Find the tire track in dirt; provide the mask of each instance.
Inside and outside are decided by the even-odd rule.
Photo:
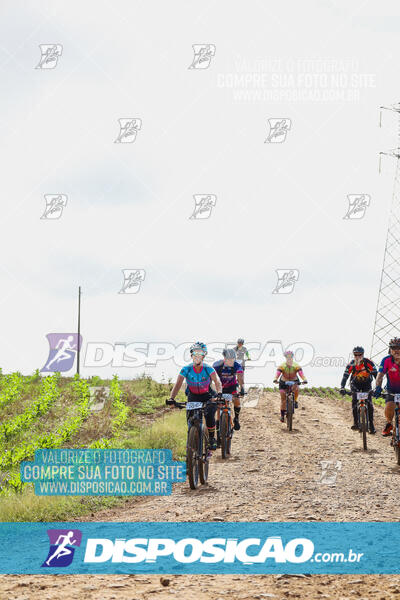
[[[191,492],[187,484],[175,484],[172,496],[135,498],[127,501],[123,506],[98,512],[86,521],[278,521],[394,521],[399,519],[398,488],[400,481],[400,467],[396,467],[393,450],[379,432],[384,425],[383,408],[375,408],[377,435],[368,437],[369,451],[362,452],[360,434],[351,430],[351,402],[306,396],[300,396],[300,407],[295,413],[294,430],[290,433],[279,421],[279,394],[264,393],[257,407],[243,409],[241,415],[242,429],[235,434],[232,446],[232,458],[223,462],[219,452],[215,453],[210,467],[209,484]],[[223,576],[195,575],[167,576],[170,585],[162,586],[159,576],[116,575],[112,576],[7,576],[0,577],[0,598],[17,598],[21,600],[52,599],[56,598],[97,600],[116,599],[120,600],[151,599],[155,597],[197,598],[203,600],[230,598],[321,598],[345,600],[352,598],[399,598],[400,576],[318,576],[306,577],[276,576]],[[334,486],[321,483],[321,461],[332,461],[337,475]]]

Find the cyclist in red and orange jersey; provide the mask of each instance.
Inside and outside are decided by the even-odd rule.
[[[376,367],[372,361],[364,357],[364,348],[360,346],[356,346],[353,350],[354,359],[347,365],[342,378],[340,393],[345,396],[345,385],[350,376],[350,387],[352,394],[352,398],[353,424],[350,429],[359,430],[358,413],[358,407],[357,392],[369,392],[367,406],[370,435],[376,433],[374,425],[374,411],[372,401],[372,385],[373,378],[377,376],[377,371]]]

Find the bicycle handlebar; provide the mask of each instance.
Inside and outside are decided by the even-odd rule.
[[[364,392],[360,390],[356,390],[354,391],[348,390],[344,388],[341,389],[344,389],[346,395],[353,396],[351,395],[361,393],[365,393],[369,394],[369,395],[374,393],[374,390],[371,389],[371,390]]]
[[[175,407],[179,409],[183,409],[186,405],[186,403],[184,402],[177,402],[176,400],[172,399],[168,399],[165,401],[166,405],[172,405]]]
[[[381,395],[384,396],[388,397],[388,398],[392,397],[393,398],[398,394],[386,391],[383,391]],[[396,402],[400,402],[400,400],[399,400]]]

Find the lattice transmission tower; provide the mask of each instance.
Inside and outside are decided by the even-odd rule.
[[[379,166],[380,171],[382,154],[396,158],[396,164],[393,191],[385,247],[374,326],[371,348],[371,359],[377,362],[387,353],[389,340],[393,337],[400,337],[400,159],[400,147],[380,153]],[[382,109],[389,110],[397,113],[398,131],[398,141],[400,145],[400,103],[393,106],[381,106],[380,127],[382,120]]]

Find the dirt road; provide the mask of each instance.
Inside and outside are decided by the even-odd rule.
[[[399,521],[398,487],[400,482],[400,467],[395,466],[394,455],[387,439],[381,437],[380,432],[384,423],[383,408],[375,408],[377,435],[368,437],[369,449],[367,453],[362,452],[360,436],[349,428],[351,417],[350,403],[344,400],[334,400],[302,396],[292,432],[279,422],[279,401],[277,393],[265,393],[255,408],[243,408],[241,415],[242,429],[234,437],[230,461],[222,461],[217,453],[213,458],[209,476],[209,485],[196,491],[190,491],[187,484],[175,485],[172,496],[138,498],[127,501],[123,507],[96,513],[90,520],[97,521],[328,521]],[[0,581],[0,598],[16,598],[23,600],[66,598],[94,600],[116,599],[121,600],[150,599],[155,597],[196,598],[200,600],[223,598],[319,598],[323,599],[378,598],[383,600],[400,597],[400,576],[252,576],[242,576],[170,576],[169,585],[163,586],[157,576],[1,576]]]

